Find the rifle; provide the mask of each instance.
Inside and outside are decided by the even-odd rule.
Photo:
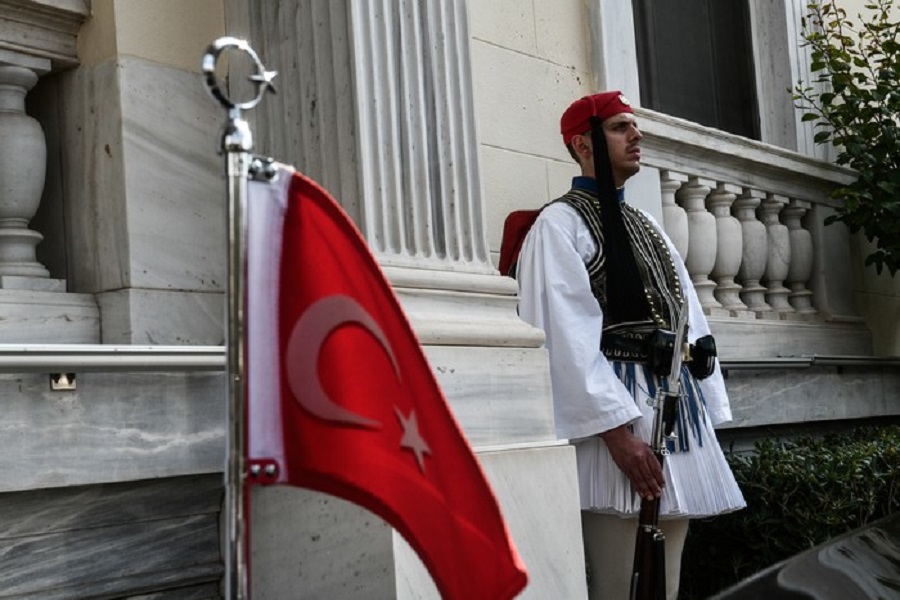
[[[665,537],[659,526],[660,497],[652,500],[642,499],[636,541],[630,596],[630,600],[666,600]],[[675,332],[670,370],[667,376],[667,386],[658,388],[654,399],[647,401],[654,405],[654,420],[650,445],[661,467],[667,454],[666,440],[674,437],[673,433],[677,414],[678,403],[681,395],[681,381],[680,376],[684,353],[684,345],[687,321],[687,301],[684,300],[680,309]]]

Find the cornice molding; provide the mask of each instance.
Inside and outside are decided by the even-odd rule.
[[[51,61],[52,69],[57,70],[77,65],[78,61],[76,41],[79,30],[91,12],[90,0],[0,0],[0,49],[14,52]]]
[[[644,138],[642,144],[642,162],[650,166],[780,194],[793,198],[827,203],[826,196],[835,185],[845,185],[855,180],[856,176],[853,170],[773,145],[760,142],[647,109],[636,108],[635,113],[639,120]]]

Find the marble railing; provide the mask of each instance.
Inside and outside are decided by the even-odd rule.
[[[854,175],[848,170],[785,150],[648,111],[639,113],[645,133],[644,162],[658,172],[664,227],[684,259],[706,314],[743,319],[804,320],[854,318],[851,305],[827,279],[846,279],[850,257],[849,237],[841,225],[824,228],[824,219],[836,207],[828,192],[836,185],[851,181]],[[828,261],[837,257],[845,259],[839,262]]]
[[[644,184],[655,186],[658,179],[663,226],[685,261],[704,311],[716,329],[734,332],[733,346],[740,356],[782,356],[816,354],[867,354],[870,350],[870,337],[854,307],[850,235],[843,225],[824,226],[837,205],[829,196],[832,188],[854,181],[853,171],[781,148],[750,140],[650,111],[636,110],[644,135],[642,160]],[[741,349],[741,334],[757,330],[773,339],[757,345],[755,351]],[[841,347],[840,338],[851,332],[854,343]],[[821,343],[823,331],[831,335],[831,342]]]
[[[742,186],[734,181],[716,181],[695,173],[663,170],[660,174],[665,229],[683,256],[705,313],[749,319],[813,318],[819,316],[808,286],[811,278],[814,258],[813,234],[803,225],[802,218],[811,210],[811,203],[764,189]]]

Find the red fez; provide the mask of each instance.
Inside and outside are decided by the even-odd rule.
[[[562,115],[560,125],[564,144],[568,145],[573,136],[585,133],[590,129],[590,116],[596,116],[603,120],[620,113],[633,113],[630,104],[620,91],[609,91],[583,97],[571,104]]]

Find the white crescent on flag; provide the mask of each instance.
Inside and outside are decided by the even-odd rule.
[[[295,400],[305,409],[317,417],[329,421],[367,428],[379,428],[381,423],[348,410],[332,401],[323,389],[318,373],[318,360],[323,345],[330,333],[343,324],[354,323],[361,325],[379,342],[392,361],[395,372],[399,379],[399,370],[396,359],[387,338],[374,318],[358,303],[351,297],[343,295],[332,295],[323,298],[310,305],[296,321],[288,341],[284,360],[288,383]]]

